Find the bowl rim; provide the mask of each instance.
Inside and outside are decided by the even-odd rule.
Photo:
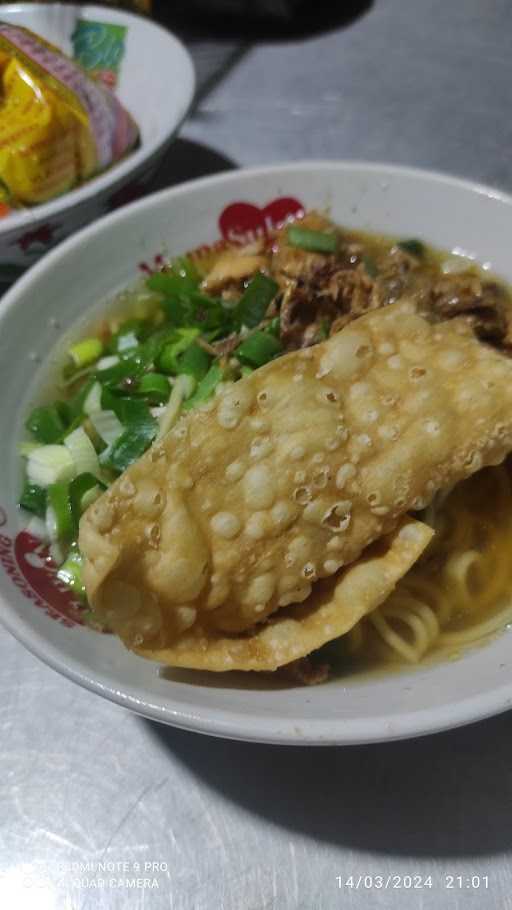
[[[153,20],[135,12],[88,3],[83,4],[75,3],[84,12],[103,17],[107,14],[113,15],[118,21],[124,20],[128,24],[143,25],[167,38],[173,46],[173,53],[181,56],[183,100],[180,104],[177,117],[168,118],[167,123],[156,138],[148,142],[141,143],[140,147],[103,172],[92,178],[80,186],[69,190],[55,199],[9,215],[0,221],[0,241],[2,236],[44,220],[50,219],[77,208],[121,182],[131,174],[137,171],[167,147],[189,113],[195,95],[197,82],[195,68],[191,54],[176,34]],[[33,2],[10,2],[0,7],[0,21],[3,13],[33,11],[39,8],[55,11],[63,3]],[[64,5],[69,10],[69,4]]]
[[[459,697],[435,708],[413,709],[390,715],[360,718],[313,718],[302,721],[286,716],[268,718],[263,711],[255,710],[246,715],[242,711],[215,707],[185,708],[174,701],[171,690],[166,698],[143,693],[135,686],[123,685],[122,692],[105,673],[89,674],[76,658],[70,660],[61,650],[23,620],[7,598],[0,596],[2,607],[1,622],[15,638],[33,654],[53,669],[92,692],[150,719],[188,730],[236,740],[286,745],[352,745],[412,738],[456,728],[504,712],[512,706],[512,683],[504,683],[476,696]],[[391,177],[402,177],[454,186],[493,199],[512,207],[512,195],[477,182],[433,170],[355,159],[351,160],[308,160],[237,169],[189,181],[150,195],[102,218],[65,240],[18,279],[0,301],[0,327],[7,313],[17,305],[18,298],[37,286],[39,276],[58,267],[68,254],[97,234],[108,233],[121,221],[139,215],[166,200],[170,202],[194,190],[235,182],[245,177],[249,179],[301,171],[305,169],[336,173],[357,171]]]

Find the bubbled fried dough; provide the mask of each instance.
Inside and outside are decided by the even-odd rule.
[[[476,339],[465,325],[454,321],[432,325],[406,301],[368,314],[320,345],[279,358],[236,384],[228,385],[211,403],[187,416],[128,471],[88,510],[81,523],[80,544],[86,557],[85,582],[91,604],[126,641],[169,643],[199,620],[210,628],[230,633],[248,630],[279,608],[306,601],[316,580],[334,575],[344,565],[352,563],[371,542],[392,530],[405,512],[425,506],[438,490],[447,488],[487,464],[498,463],[512,448],[512,362]]]
[[[392,534],[376,542],[366,550],[362,557],[337,575],[316,584],[311,595],[304,604],[284,608],[271,617],[267,623],[255,627],[251,633],[229,636],[201,626],[200,621],[182,635],[173,647],[155,651],[142,647],[136,649],[141,655],[170,666],[219,672],[231,670],[258,671],[271,671],[309,654],[326,643],[348,632],[363,617],[378,607],[391,594],[397,583],[417,560],[432,538],[434,533],[431,528],[421,522],[405,517]]]

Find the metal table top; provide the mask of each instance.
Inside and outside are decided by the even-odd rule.
[[[158,726],[85,692],[41,665],[0,628],[0,907],[10,910],[69,910],[142,908],[180,910],[290,910],[318,908],[460,908],[468,901],[476,908],[512,908],[512,821],[512,716],[506,715],[466,729],[410,742],[342,749],[291,749],[221,741]],[[200,75],[200,97],[159,177],[160,186],[231,166],[314,157],[354,157],[429,166],[512,189],[510,95],[512,6],[507,0],[375,0],[374,5],[351,3],[352,19],[314,34],[253,42],[246,36],[189,37]]]

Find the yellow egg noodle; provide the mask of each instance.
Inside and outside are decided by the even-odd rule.
[[[430,516],[437,535],[425,558],[419,561],[401,581],[388,600],[357,626],[357,639],[352,640],[352,654],[360,654],[372,647],[372,631],[386,645],[382,655],[416,664],[436,645],[455,650],[479,640],[505,627],[512,619],[510,593],[512,582],[512,490],[509,470],[505,465],[486,470],[460,485]]]

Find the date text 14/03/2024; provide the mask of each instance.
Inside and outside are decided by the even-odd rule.
[[[336,882],[339,889],[360,890],[416,890],[431,889],[435,887],[443,887],[448,890],[488,890],[490,885],[488,875],[475,874],[471,875],[447,874],[437,881],[430,875],[413,874],[409,875],[390,874],[386,875],[360,875],[336,876]]]

